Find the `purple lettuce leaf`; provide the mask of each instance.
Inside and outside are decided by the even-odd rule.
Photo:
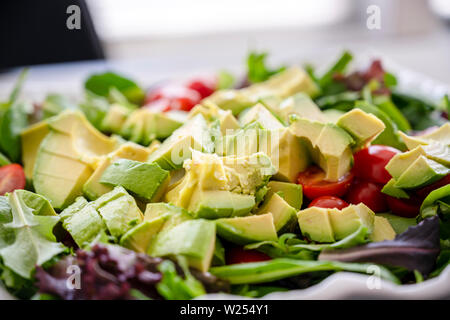
[[[415,226],[409,227],[406,231],[399,235],[393,240],[372,243],[347,249],[337,250],[324,250],[319,256],[319,260],[349,262],[370,262],[378,264],[396,267],[402,267],[411,271],[417,270],[426,277],[432,271],[436,263],[436,260],[440,252],[440,243],[439,218],[435,216],[424,220]]]

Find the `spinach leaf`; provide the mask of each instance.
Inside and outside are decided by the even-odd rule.
[[[347,249],[335,250],[323,250],[319,256],[319,260],[328,261],[355,262],[368,262],[404,268],[411,271],[417,270],[426,277],[433,269],[440,250],[439,227],[439,220],[436,215],[421,222],[416,226],[409,227],[405,232],[399,235],[393,240],[372,243]]]
[[[15,102],[6,111],[0,121],[0,148],[4,154],[6,154],[12,162],[19,162],[21,158],[21,140],[20,135],[23,129],[25,129],[28,125],[28,110],[30,110],[30,105],[23,102]]]
[[[85,85],[85,89],[99,96],[108,97],[110,92],[110,88],[115,88],[121,92],[125,96],[129,102],[139,105],[141,105],[144,99],[145,94],[142,88],[140,87],[132,80],[113,72],[107,72],[99,74],[95,74],[91,76],[86,80]]]
[[[34,208],[28,207],[21,195],[20,190],[17,190],[7,196],[11,211],[12,219],[10,222],[2,224],[2,237],[7,232],[13,235],[14,239],[5,246],[0,249],[0,254],[4,265],[20,276],[29,280],[36,265],[41,265],[64,251],[65,247],[61,244],[56,242],[53,233],[53,228],[59,220],[59,216],[38,216],[34,215]]]
[[[247,58],[247,73],[248,79],[251,83],[255,83],[264,81],[268,79],[273,75],[283,71],[287,68],[284,66],[271,70],[267,67],[266,63],[267,53],[250,52]]]
[[[210,272],[217,277],[228,281],[232,284],[252,284],[270,282],[307,273],[325,271],[346,271],[370,274],[374,264],[345,263],[330,261],[311,261],[283,258],[277,258],[268,261],[260,262],[237,264],[210,268]],[[399,281],[390,271],[385,268],[380,266],[380,274],[381,278],[391,281],[395,283],[399,283]]]

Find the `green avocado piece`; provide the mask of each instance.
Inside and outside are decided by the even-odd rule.
[[[231,111],[233,115],[238,115],[239,113],[255,104],[255,101],[239,90],[231,89],[227,89],[225,90],[219,90],[215,92],[210,96],[203,101],[211,104],[212,103],[218,106],[222,109]]]
[[[148,203],[144,215],[144,221],[150,221],[156,218],[163,217],[166,222],[162,228],[163,229],[167,229],[179,224],[185,221],[193,219],[192,218],[189,213],[185,209],[166,203],[161,202],[159,203]]]
[[[39,148],[41,143],[49,132],[49,127],[47,121],[43,121],[30,126],[21,132],[22,162],[24,166],[24,171],[27,178],[31,179]]]
[[[146,163],[125,159],[119,159],[115,161],[105,170],[100,179],[100,183],[113,186],[117,186],[119,185],[138,197],[147,201],[158,201],[168,184],[170,179],[169,172],[163,169],[156,163]]]
[[[274,192],[262,205],[257,211],[256,214],[263,214],[270,213],[272,214],[275,227],[278,233],[292,232],[295,226],[297,220],[296,215],[297,211],[286,202],[281,196]]]
[[[336,124],[348,132],[352,136],[356,143],[355,148],[362,148],[372,141],[385,129],[385,125],[382,121],[372,114],[367,113],[358,108],[356,108],[346,113],[337,120]]]
[[[172,135],[164,141],[158,149],[150,155],[148,162],[153,162],[159,164],[162,169],[169,170],[178,169],[182,167],[184,160],[191,158],[191,149],[210,153],[214,151],[214,144],[211,132],[205,119],[201,114],[198,114],[190,119],[183,125],[172,133]]]
[[[266,196],[269,197],[274,193],[278,193],[289,205],[298,210],[300,210],[302,205],[303,197],[302,189],[302,185],[291,183],[276,181],[269,181],[267,187],[269,187],[269,190]]]
[[[409,199],[409,197],[410,197],[408,193],[402,189],[395,186],[397,182],[394,178],[393,178],[389,180],[387,184],[386,183],[381,191],[383,192],[383,193],[396,198],[403,199]]]
[[[323,110],[323,115],[326,117],[327,121],[328,122],[336,124],[340,117],[344,115],[345,113],[346,112],[336,109],[325,109],[327,110]]]
[[[409,227],[417,225],[417,223],[416,218],[406,218],[391,214],[387,213],[383,213],[381,214],[377,214],[377,216],[379,216],[383,217],[387,219],[394,230],[396,234],[400,234],[407,230]]]
[[[120,133],[122,128],[130,114],[133,113],[131,109],[125,106],[118,104],[111,105],[101,123],[100,127],[103,132],[110,133],[116,133],[116,134]]]
[[[255,205],[255,198],[251,195],[240,194],[222,190],[202,190],[197,188],[193,193],[189,204],[188,211],[192,213],[195,218],[216,219],[247,215],[252,210]]]
[[[143,215],[138,207],[134,198],[127,193],[125,189],[119,186],[114,188],[111,192],[106,193],[90,204],[96,209],[103,219],[111,235],[117,238],[119,238],[135,225],[140,223],[143,219]]]
[[[171,228],[163,230],[159,233],[151,244],[148,250],[148,254],[152,256],[168,257],[172,256],[181,255],[187,258],[189,266],[205,272],[209,269],[213,256],[215,248],[216,232],[216,226],[214,222],[202,219],[191,220],[185,221]]]
[[[291,124],[290,129],[293,134],[301,139],[307,145],[310,154],[314,162],[320,166],[326,172],[326,181],[337,181],[349,171],[353,162],[353,156],[351,148],[354,142],[353,138],[343,129],[331,123],[321,123],[316,121],[312,121],[305,118],[298,118]]]
[[[411,189],[418,188],[432,183],[442,178],[450,173],[450,168],[447,167],[433,160],[429,159],[424,156],[419,156],[409,167],[405,169],[398,179],[394,186],[398,188]]]
[[[322,122],[327,122],[327,118],[320,109],[307,94],[303,93],[298,93],[282,101],[282,102],[278,107],[275,112],[284,122],[284,123],[288,124],[291,115],[295,115],[299,117],[304,118],[315,121]]]
[[[311,207],[306,209],[298,211],[297,216],[299,225],[302,235],[306,237],[311,240],[319,242],[334,242],[335,240],[334,233],[329,216],[328,209],[316,207]]]
[[[102,218],[94,207],[94,206],[87,204],[82,200],[77,200],[74,204],[65,209],[61,214],[63,221],[63,226],[70,234],[77,245],[81,248],[88,246],[93,241],[101,234],[106,234],[106,226]]]
[[[216,220],[217,230],[219,236],[226,240],[236,244],[243,245],[255,242],[268,240],[269,241],[277,241],[277,232],[275,227],[273,215],[270,212],[265,214],[242,217],[226,218]]]
[[[121,237],[120,241],[120,245],[126,248],[133,250],[137,252],[146,253],[149,245],[156,236],[163,226],[166,221],[165,217],[161,216],[155,218],[151,220],[145,221],[137,225],[128,231]]]
[[[328,212],[335,239],[339,240],[343,239],[358,230],[361,226],[365,226],[370,234],[372,233],[374,226],[374,219],[375,215],[373,211],[362,203],[356,205],[351,205],[341,210],[335,209],[329,209]]]
[[[263,128],[270,129],[279,129],[285,127],[265,106],[259,103],[254,106],[242,112],[239,116],[239,122],[242,127],[252,122],[257,122],[261,124]]]
[[[388,240],[392,240],[396,237],[396,233],[390,223],[389,220],[384,217],[380,216],[375,216],[374,219],[373,230],[369,237],[370,240],[374,242],[378,242]]]

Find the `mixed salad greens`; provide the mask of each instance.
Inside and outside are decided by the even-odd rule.
[[[165,82],[146,91],[133,81],[113,72],[92,75],[84,83],[86,96],[80,101],[73,101],[63,95],[49,94],[43,102],[31,103],[19,95],[27,72],[21,74],[8,100],[0,104],[0,281],[10,293],[21,299],[191,299],[209,293],[224,292],[259,298],[269,293],[309,287],[340,271],[373,274],[375,266],[381,278],[397,284],[417,283],[438,276],[450,264],[450,105],[448,96],[435,103],[398,92],[396,76],[384,70],[380,61],[374,60],[366,70],[348,71],[353,57],[346,51],[324,74],[318,74],[312,65],[267,67],[267,54],[253,52],[248,56],[246,77],[240,80],[227,72],[182,82]]]

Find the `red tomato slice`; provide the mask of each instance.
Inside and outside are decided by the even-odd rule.
[[[179,84],[170,84],[155,88],[148,93],[146,100],[145,107],[164,111],[177,110],[190,111],[195,105],[199,103],[202,98],[199,92],[195,90],[186,87]]]
[[[343,200],[337,197],[331,196],[322,196],[315,199],[310,203],[308,207],[312,207],[331,208],[335,208],[340,210],[348,206],[349,206],[349,204]]]
[[[354,172],[355,176],[372,182],[385,184],[392,178],[385,168],[385,167],[392,157],[402,152],[394,148],[388,146],[378,145],[373,145],[361,150],[354,154],[354,166],[352,170]]]
[[[350,188],[347,194],[346,199],[349,203],[354,204],[364,203],[367,206],[374,212],[386,212],[388,208],[386,202],[385,195],[380,191],[383,187],[382,185],[367,181],[360,180],[355,182]]]
[[[217,81],[216,77],[205,77],[201,78],[193,79],[187,83],[187,87],[196,91],[199,93],[202,99],[207,97],[211,95],[216,89],[217,85]]]
[[[23,168],[18,164],[11,164],[0,167],[0,195],[4,195],[6,193],[11,192],[17,189],[25,189],[26,180]]]
[[[409,218],[413,218],[417,216],[420,211],[421,201],[418,199],[409,198],[411,199],[399,199],[389,196],[385,196],[389,207],[393,214],[403,217]]]
[[[325,172],[317,166],[310,166],[308,169],[300,173],[298,177],[298,184],[302,185],[304,195],[310,199],[314,199],[323,196],[333,196],[340,197],[344,195],[347,191],[353,179],[354,174],[350,172],[336,182],[330,182],[324,180],[325,176]]]
[[[271,258],[267,255],[261,252],[254,250],[245,250],[241,247],[234,247],[228,250],[227,249],[226,258],[226,263],[229,264],[237,264],[242,263],[257,262],[271,260]]]
[[[448,175],[436,182],[435,182],[430,185],[426,186],[415,191],[415,194],[421,199],[425,199],[428,195],[428,194],[434,190],[444,186],[450,184],[450,174]]]

